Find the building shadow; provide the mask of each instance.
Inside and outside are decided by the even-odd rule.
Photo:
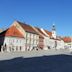
[[[2,46],[4,46],[3,43],[4,45],[5,35],[6,33],[8,29],[0,33],[0,53],[1,51]]]
[[[0,72],[72,72],[72,56],[66,55],[56,55],[52,56],[44,56],[40,57],[26,58],[20,57],[9,60],[6,60],[0,61]]]

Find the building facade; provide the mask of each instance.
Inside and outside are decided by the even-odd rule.
[[[1,51],[5,51],[6,53],[6,51],[10,52],[15,51],[23,51],[24,47],[24,42],[25,44],[24,37],[20,32],[18,29],[17,30],[15,26],[11,26],[11,27],[4,31],[0,34],[0,38],[1,44],[0,42],[1,50]]]
[[[48,32],[50,31],[44,29],[31,26],[25,23],[20,22],[18,21],[14,21],[12,25],[7,29],[0,33],[0,51],[5,52],[13,52],[18,51],[16,52],[23,51],[29,51],[41,49],[42,50],[57,49],[62,49],[60,48],[64,49],[65,45],[64,40],[61,38],[57,37],[56,32],[55,25],[53,25],[52,30],[52,32]]]
[[[15,21],[12,25],[11,27],[4,31],[0,34],[0,39],[1,43],[0,44],[2,53],[4,51],[10,52],[15,51],[29,51],[36,47],[36,49],[39,41],[39,35],[34,31],[36,30],[32,30],[34,29],[30,26],[26,24],[23,24],[17,21]]]

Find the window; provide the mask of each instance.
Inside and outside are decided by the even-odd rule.
[[[20,50],[21,52],[21,48],[22,48],[20,45]]]
[[[21,39],[20,42],[21,44]]]
[[[16,51],[18,51],[18,46],[16,46]]]
[[[30,33],[28,33],[27,37],[29,38],[30,37]]]
[[[17,24],[16,27],[16,28],[20,28]]]
[[[26,39],[28,34],[26,31]]]
[[[14,38],[13,41],[14,43]]]
[[[17,41],[18,43],[18,40]]]

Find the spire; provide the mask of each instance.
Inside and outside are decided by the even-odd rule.
[[[52,30],[56,31],[54,30],[56,30],[55,25],[53,22]]]
[[[55,38],[56,38],[56,31],[55,24],[53,22],[52,29],[52,37]]]

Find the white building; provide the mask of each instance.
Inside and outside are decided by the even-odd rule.
[[[17,21],[15,21],[12,25],[11,27],[4,31],[0,34],[0,41],[2,41],[2,43],[0,43],[1,49],[2,51],[6,51],[10,52],[15,51],[23,51],[28,50],[26,51],[33,49],[35,46],[36,48],[39,41],[39,36],[31,26]]]
[[[0,51],[5,52],[3,51],[8,52],[12,52],[19,51],[17,52],[22,51],[30,51],[34,49],[41,49],[45,50],[52,49],[62,49],[60,48],[64,49],[64,40],[62,40],[62,39],[57,37],[55,26],[54,23],[52,27],[52,32],[50,32],[41,28],[34,27],[24,23],[18,21],[14,21],[16,22],[12,22],[14,23],[7,29],[0,33],[0,39],[1,43],[0,41],[0,47],[1,47]]]
[[[11,26],[11,27],[4,31],[0,34],[0,38],[1,44],[0,42],[1,49],[2,51],[6,51],[10,52],[15,51],[24,51],[25,46],[24,45],[25,41],[25,37],[23,35],[15,26]]]

